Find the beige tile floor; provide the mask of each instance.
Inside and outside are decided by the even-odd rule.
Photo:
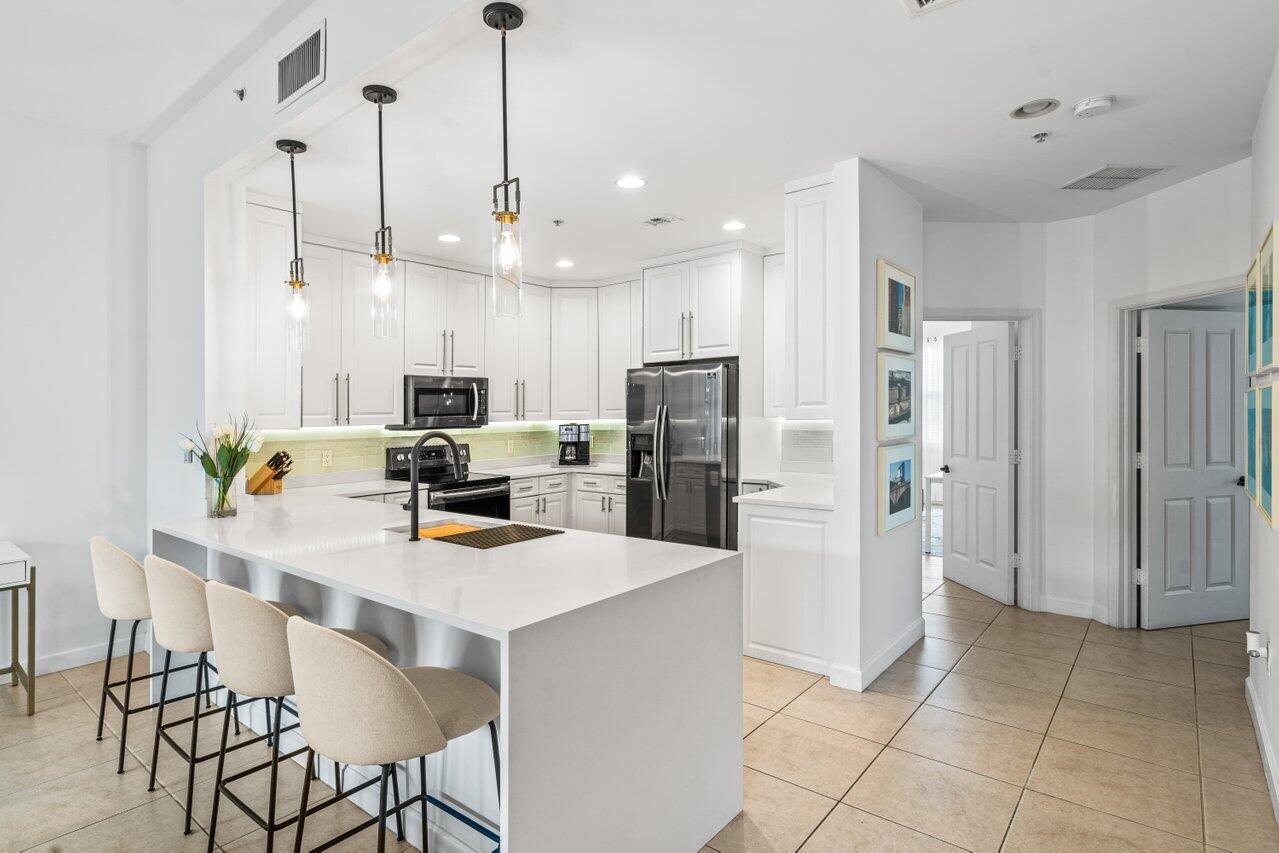
[[[748,658],[744,662],[744,812],[709,843],[713,851],[990,850],[1022,851],[1175,850],[1279,850],[1279,840],[1243,689],[1247,670],[1242,621],[1154,632],[1120,631],[1087,620],[1008,608],[941,577],[938,562],[925,562],[925,636],[863,694],[833,688],[825,678]]]
[[[206,851],[214,761],[199,764],[194,794],[196,830],[190,837],[182,834],[186,785],[185,765],[162,743],[157,792],[147,793],[147,779],[154,725],[153,712],[131,716],[124,775],[116,775],[120,715],[109,706],[105,739],[96,742],[96,715],[103,667],[100,663],[39,677],[36,715],[25,717],[25,699],[13,685],[0,685],[0,853],[15,851]],[[265,836],[246,816],[224,802],[217,832],[220,850],[265,850]],[[308,820],[307,839],[314,845],[364,820],[367,814],[344,802]],[[291,764],[281,767],[281,817],[296,813],[303,770]],[[236,790],[262,813],[266,810],[265,772],[241,781]],[[215,749],[221,734],[221,719],[217,715],[201,719],[201,753]],[[233,753],[235,770],[266,759],[268,753],[261,743]],[[371,851],[377,845],[373,829],[334,849]],[[188,703],[166,709],[166,720],[189,718]],[[292,850],[292,827],[277,836],[276,850]],[[332,790],[313,782],[312,803]],[[113,663],[113,678],[123,677],[125,658]],[[186,725],[172,730],[179,739],[191,736]],[[387,849],[407,850],[391,834]],[[140,654],[137,665],[145,670],[148,656]]]

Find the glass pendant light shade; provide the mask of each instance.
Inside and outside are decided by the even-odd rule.
[[[398,279],[395,259],[392,248],[390,228],[388,227],[377,232],[371,258],[371,312],[374,338],[397,338],[399,296]]]
[[[494,214],[492,245],[492,304],[494,317],[520,316],[522,309],[522,249],[518,214],[503,211]]]
[[[297,258],[291,263],[290,279],[287,283],[290,288],[286,310],[286,318],[289,348],[296,353],[305,352],[309,347],[310,311],[307,285],[302,276],[302,259]]]

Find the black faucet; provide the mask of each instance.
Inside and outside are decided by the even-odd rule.
[[[419,483],[420,449],[425,442],[433,438],[442,439],[450,448],[455,481],[462,479],[461,461],[458,445],[450,435],[441,431],[427,431],[418,438],[411,451],[410,468],[410,494],[406,507],[410,512],[410,541],[419,541]]]

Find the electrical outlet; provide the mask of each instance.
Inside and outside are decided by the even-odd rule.
[[[321,458],[321,464],[322,468],[331,468],[333,464],[333,450],[323,450]]]
[[[514,451],[514,447],[515,443],[513,439],[508,439],[506,443],[506,452],[508,456],[513,455]]]

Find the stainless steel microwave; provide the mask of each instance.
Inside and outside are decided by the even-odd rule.
[[[404,375],[404,424],[387,426],[388,428],[405,429],[452,429],[484,426],[489,422],[488,399],[488,379],[479,377]]]

